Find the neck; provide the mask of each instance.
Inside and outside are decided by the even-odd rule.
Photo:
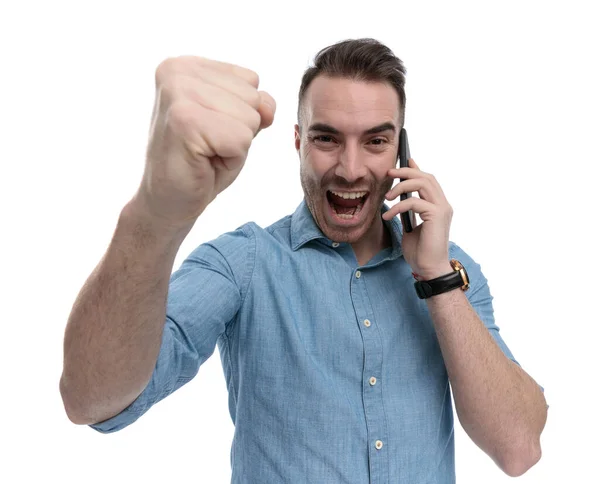
[[[387,228],[380,217],[377,217],[368,231],[360,240],[352,244],[351,245],[353,249],[359,265],[364,265],[383,249],[391,246],[391,237]]]

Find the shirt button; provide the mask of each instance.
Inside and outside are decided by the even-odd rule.
[[[377,440],[375,444],[376,449],[378,449],[378,450],[382,448],[383,444],[384,443],[380,440]]]
[[[364,325],[367,327],[369,327],[371,324],[370,320],[366,319],[364,321]]]
[[[372,385],[372,386],[376,384],[377,379],[375,377],[371,377],[369,381],[370,385]]]
[[[335,248],[339,247],[340,244],[338,242],[334,242],[333,241],[332,246]]]
[[[360,278],[361,276],[361,271],[359,270],[357,270],[355,274],[356,278]]]

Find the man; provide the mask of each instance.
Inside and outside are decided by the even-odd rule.
[[[264,229],[251,222],[195,249],[172,276],[171,269],[180,244],[209,203],[234,181],[242,168],[254,135],[274,122],[275,102],[269,94],[258,91],[258,75],[245,68],[201,58],[185,57],[165,60],[156,70],[157,93],[144,174],[136,194],[123,210],[107,253],[79,293],[65,332],[65,362],[60,388],[68,418],[102,432],[115,432],[135,421],[154,404],[190,381],[218,344],[229,393],[229,410],[236,429],[231,451],[232,483],[455,483],[451,384],[458,417],[469,436],[510,476],[521,475],[541,458],[540,439],[548,411],[540,387],[516,362],[494,323],[491,293],[479,265],[448,237],[453,212],[437,180],[410,160],[408,168],[396,168],[400,130],[404,123],[404,66],[387,47],[370,38],[340,42],[321,51],[302,79],[295,137],[305,198],[294,213]],[[423,222],[411,232],[404,230],[397,215],[409,209],[419,214]],[[383,203],[415,190],[420,195],[389,206]],[[418,294],[414,287],[445,276]],[[394,179],[404,180],[392,188]]]

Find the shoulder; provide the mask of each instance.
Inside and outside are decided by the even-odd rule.
[[[459,246],[456,242],[450,241],[449,244],[449,257],[458,260],[465,268],[471,282],[472,283],[484,277],[481,269],[481,265],[475,260],[473,256],[466,251],[463,247]]]
[[[290,246],[290,239],[292,216],[288,215],[267,226],[263,227],[252,221],[245,223],[234,231],[226,233],[207,243],[221,251],[229,253],[239,250],[250,245],[255,248],[259,247],[278,245]]]
[[[201,243],[189,254],[182,264],[182,268],[201,267],[217,269],[227,272],[237,279],[246,280],[248,272],[252,272],[257,253],[266,246],[277,244],[289,244],[289,237],[291,222],[291,216],[287,216],[264,228],[252,221],[244,224],[211,240]]]
[[[287,215],[268,226],[263,227],[252,221],[246,223],[232,231],[223,234],[216,238],[201,245],[209,246],[219,251],[225,256],[231,256],[250,246],[254,247],[261,244],[277,242],[282,243],[288,242],[291,228],[291,215]]]

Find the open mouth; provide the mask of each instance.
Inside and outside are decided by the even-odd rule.
[[[347,192],[329,191],[328,189],[326,196],[332,211],[338,218],[345,220],[351,220],[358,217],[370,193],[365,191],[355,192]]]

